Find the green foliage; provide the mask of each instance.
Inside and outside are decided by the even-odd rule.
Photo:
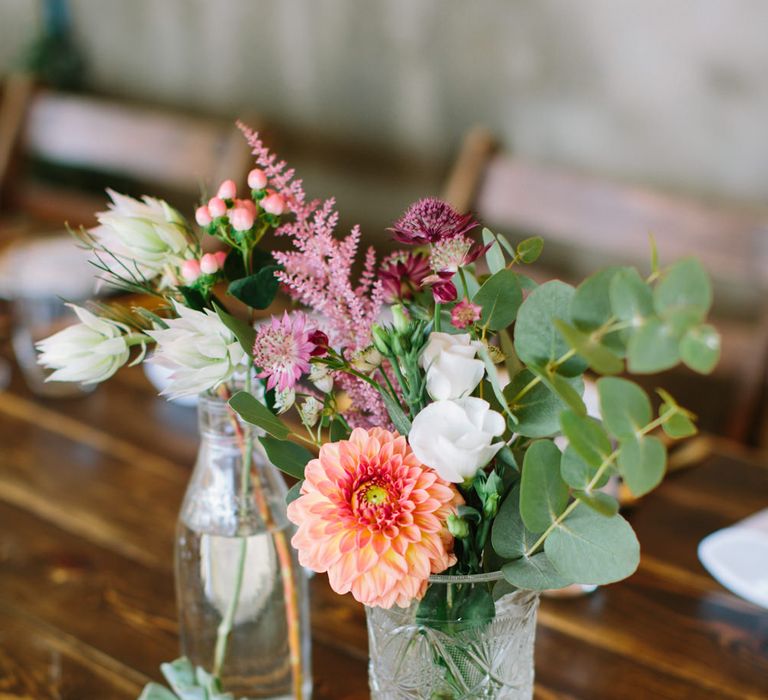
[[[255,273],[231,282],[228,288],[228,293],[252,308],[262,310],[268,308],[274,300],[279,286],[279,282],[274,273],[281,268],[276,265],[269,265],[260,269]]]
[[[298,479],[303,479],[305,466],[314,456],[310,451],[302,446],[286,440],[277,439],[269,436],[261,436],[259,440],[272,464],[285,473]]]
[[[251,394],[241,390],[229,399],[229,405],[244,421],[260,428],[273,437],[283,441],[291,434],[287,425],[270,411],[265,405],[260,402]]]
[[[300,496],[301,487],[303,486],[303,480],[294,484],[288,491],[285,498],[286,504],[290,504]]]
[[[679,260],[664,273],[655,288],[653,296],[655,309],[661,318],[668,320],[673,320],[681,315],[695,323],[703,321],[712,304],[712,289],[709,277],[699,261],[694,258]]]
[[[579,330],[588,335],[604,326],[617,317],[611,302],[610,292],[613,281],[618,273],[636,272],[633,268],[617,267],[613,266],[603,269],[592,275],[585,280],[577,287],[571,303],[570,312],[572,323]],[[613,331],[596,340],[600,344],[608,348],[621,357],[625,350],[625,345],[619,332]],[[598,367],[592,367],[598,371]]]
[[[528,369],[532,372],[573,411],[580,415],[586,415],[586,408],[582,399],[583,389],[583,381],[577,384],[574,380],[578,378],[568,378],[561,375],[553,368],[540,368],[533,365],[529,365]]]
[[[487,228],[482,229],[482,240],[485,245],[490,244],[490,248],[485,252],[486,261],[491,274],[495,274],[506,267],[505,257],[500,244],[495,235]]]
[[[526,365],[544,368],[560,359],[569,349],[568,344],[554,325],[553,319],[570,320],[570,306],[574,293],[574,288],[558,280],[554,280],[541,285],[532,291],[520,307],[514,331],[514,345],[517,355]],[[586,364],[582,358],[576,356],[557,366],[557,372],[565,376],[575,376],[584,372]]]
[[[553,566],[546,553],[540,552],[530,557],[522,557],[502,565],[502,572],[507,582],[519,588],[537,591],[562,588],[571,584],[575,581],[563,575]]]
[[[516,484],[502,502],[492,526],[491,535],[491,544],[496,554],[505,559],[515,559],[522,556],[528,549],[534,545],[541,533],[531,533],[524,525],[520,512],[520,486]]]
[[[572,445],[568,445],[563,452],[560,468],[561,470],[561,476],[566,483],[574,489],[578,489],[582,490],[587,489],[597,472],[598,466],[593,466],[587,463],[575,450]],[[602,488],[608,481],[610,475],[607,469],[595,485],[595,488]]]
[[[679,342],[675,328],[669,323],[654,317],[645,320],[643,324],[632,333],[628,345],[628,368],[632,373],[643,374],[656,373],[673,367],[680,361]]]
[[[537,260],[543,251],[544,241],[542,237],[538,236],[534,236],[523,240],[517,245],[516,254],[520,261],[527,264],[532,264]]]
[[[148,684],[140,695],[138,700],[234,700],[234,695],[222,691],[218,680],[202,668],[193,666],[185,656],[170,663],[161,664],[161,670],[173,692],[155,683]]]
[[[654,313],[653,294],[651,288],[640,276],[635,268],[622,268],[612,276],[609,286],[609,296],[611,308],[614,316],[621,321],[631,324],[635,327],[642,325],[643,321]]]
[[[526,528],[534,532],[542,532],[553,523],[568,503],[568,487],[561,477],[560,471],[561,453],[553,441],[541,440],[532,444],[526,452],[523,464],[520,492],[520,513]]]
[[[708,374],[715,368],[720,356],[720,335],[714,327],[708,324],[702,324],[688,329],[685,334],[680,344],[680,352],[682,361],[690,368],[702,374]]]
[[[640,430],[651,421],[652,415],[651,403],[643,389],[636,384],[626,379],[610,377],[598,379],[597,385],[604,427],[613,435],[620,438],[625,437],[632,437]]]
[[[474,297],[473,302],[481,306],[482,310],[481,324],[488,326],[490,330],[498,331],[507,327],[514,322],[522,301],[522,291],[516,273],[506,269],[501,269],[486,280]]]
[[[185,305],[194,310],[201,311],[207,307],[207,300],[200,290],[192,286],[180,286],[176,287],[184,299]]]
[[[621,438],[619,452],[617,461],[620,473],[631,492],[636,496],[642,496],[656,487],[662,481],[666,467],[666,449],[661,441],[653,436],[639,436],[632,435]]]
[[[600,337],[595,334],[586,333],[559,319],[554,319],[554,325],[568,343],[589,365],[594,371],[607,375],[616,374],[624,370],[624,364],[621,358],[615,354],[613,350],[603,344]]]
[[[544,550],[557,571],[565,577],[581,583],[603,585],[626,578],[635,571],[639,563],[639,543],[630,525],[618,514],[607,517],[589,508],[577,508],[561,523],[555,527],[544,543]]]
[[[529,369],[522,369],[513,376],[509,384],[505,387],[503,392],[511,409],[519,421],[514,428],[515,433],[522,436],[535,438],[546,437],[556,434],[560,430],[559,413],[569,405],[550,387],[549,383],[539,382],[535,384],[515,402],[515,398],[534,380],[535,375]],[[578,398],[583,391],[583,379],[578,378],[562,378],[563,382],[571,385]]]
[[[616,514],[619,509],[619,504],[616,498],[606,493],[599,491],[588,492],[577,490],[572,493],[578,500],[596,512],[606,517],[610,517]]]
[[[591,467],[598,468],[608,459],[612,452],[611,444],[608,436],[598,421],[591,417],[579,415],[571,411],[564,411],[561,415],[561,425],[563,433],[568,439],[570,444],[578,455]]]
[[[240,319],[233,316],[227,312],[218,304],[214,304],[214,308],[222,323],[235,335],[246,354],[250,357],[252,357],[255,338],[255,331],[253,326]]]

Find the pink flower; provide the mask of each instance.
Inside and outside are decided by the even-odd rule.
[[[255,168],[248,173],[247,182],[248,186],[253,190],[260,190],[264,189],[267,183],[267,177],[263,170]]]
[[[268,213],[278,216],[283,213],[285,206],[285,202],[282,196],[277,193],[272,193],[261,199],[261,207]]]
[[[208,205],[208,210],[211,216],[215,218],[221,217],[226,215],[227,211],[227,206],[223,199],[219,197],[214,197],[209,200]]]
[[[238,231],[248,231],[253,227],[255,220],[254,212],[250,208],[238,205],[231,211],[229,216],[230,222],[233,228]]]
[[[217,197],[224,199],[232,199],[236,197],[237,189],[236,184],[232,179],[228,179],[222,182],[217,192]]]
[[[210,253],[206,253],[201,258],[199,266],[201,272],[205,274],[214,274],[221,268],[215,254]]]
[[[257,375],[261,378],[268,378],[267,389],[276,388],[281,392],[293,387],[301,376],[310,370],[309,360],[316,346],[309,340],[309,332],[306,328],[306,316],[300,312],[289,315],[286,311],[281,320],[272,315],[270,324],[264,324],[257,329],[254,345],[253,363],[262,371]]]
[[[327,572],[331,587],[340,594],[351,592],[355,599],[367,605],[388,608],[396,604],[404,607],[424,596],[430,574],[442,572],[456,562],[452,549],[453,539],[447,529],[446,520],[463,501],[454,487],[418,461],[404,437],[380,428],[355,428],[348,440],[322,445],[318,458],[307,463],[300,497],[288,505],[288,518],[299,527],[291,542],[298,551],[300,563],[318,572]]]
[[[192,283],[200,277],[201,273],[201,267],[199,261],[192,259],[184,261],[181,267],[181,274],[185,282]]]
[[[212,217],[209,210],[207,206],[203,205],[197,208],[195,214],[195,219],[199,226],[205,227],[209,225],[212,221]]]
[[[396,240],[405,244],[420,245],[437,242],[442,239],[465,235],[478,225],[470,214],[462,215],[457,212],[447,203],[436,198],[426,198],[418,201],[409,207],[403,216],[389,230],[393,233]]]
[[[478,305],[471,302],[467,299],[462,299],[453,309],[451,313],[451,321],[453,326],[457,328],[462,329],[478,321],[481,317],[482,308]]]
[[[458,295],[456,287],[450,279],[443,279],[438,276],[432,276],[432,281],[429,277],[426,281],[431,284],[431,287],[435,301],[443,303],[449,303],[455,301]]]
[[[223,269],[228,253],[225,251],[218,251],[213,254],[216,261],[219,269]]]
[[[451,277],[459,268],[471,264],[491,246],[475,243],[469,238],[463,235],[459,235],[450,238],[442,239],[432,244],[429,261],[430,266],[435,273],[445,276],[449,273]]]
[[[384,295],[384,299],[388,304],[403,299],[412,299],[414,295],[421,287],[423,280],[429,273],[429,269],[426,256],[422,253],[399,251],[384,259],[379,269],[379,279],[381,283]]]

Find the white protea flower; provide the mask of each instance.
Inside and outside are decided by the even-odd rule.
[[[146,333],[158,343],[150,361],[171,370],[168,386],[161,393],[171,398],[190,396],[214,390],[232,378],[235,373],[243,370],[246,354],[233,332],[226,327],[214,311],[207,309],[200,312],[174,302],[178,318],[166,320],[167,328],[157,328]]]
[[[45,367],[55,370],[45,381],[63,381],[90,384],[101,382],[109,378],[129,360],[130,346],[139,343],[146,349],[146,341],[141,334],[131,336],[129,327],[115,321],[98,317],[84,308],[70,304],[81,322],[68,327],[37,343],[37,347],[40,352],[38,362]],[[144,358],[142,353],[136,362]]]
[[[190,250],[191,233],[183,217],[166,202],[146,196],[140,201],[109,189],[108,193],[112,201],[108,210],[96,214],[99,225],[89,231],[99,248],[109,254],[101,253],[101,260],[114,274],[124,277],[128,274],[138,274],[149,280],[161,275],[161,287],[173,281],[168,276],[168,269],[180,266]]]

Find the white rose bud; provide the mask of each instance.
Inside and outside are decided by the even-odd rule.
[[[446,333],[432,332],[419,360],[421,367],[425,369],[427,374],[426,388],[430,397],[437,401],[460,398],[468,395],[478,386],[485,372],[485,366],[481,360],[475,359],[475,353],[482,344],[477,341],[472,341],[469,334],[450,335]]]
[[[45,381],[63,381],[90,384],[101,382],[110,377],[127,362],[130,352],[129,345],[126,339],[127,328],[113,321],[98,317],[81,307],[70,305],[82,322],[68,327],[41,341],[36,345],[40,352],[39,363],[48,368],[56,370]]]
[[[424,464],[436,470],[441,477],[450,482],[459,483],[473,478],[478,471],[487,465],[503,445],[502,441],[492,443],[493,437],[502,435],[506,427],[503,416],[490,408],[489,403],[479,398],[467,397],[462,399],[436,401],[428,405],[414,418],[408,440],[417,458]]]

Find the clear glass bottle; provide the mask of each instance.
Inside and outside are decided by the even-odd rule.
[[[424,600],[429,606],[416,602],[407,608],[366,608],[369,643],[369,679],[372,700],[476,700],[483,698],[498,700],[530,700],[533,696],[534,666],[534,644],[539,596],[535,592],[511,589],[503,580],[500,572],[468,576],[432,575]],[[462,604],[471,599],[479,587],[494,596],[494,615],[461,619]]]
[[[309,617],[307,579],[289,542],[294,530],[286,515],[286,486],[279,471],[270,463],[255,436],[257,429],[237,420],[223,400],[202,396],[197,404],[201,439],[196,465],[185,495],[177,526],[175,565],[182,654],[220,679],[224,691],[230,692],[239,700],[309,698],[311,694]]]

